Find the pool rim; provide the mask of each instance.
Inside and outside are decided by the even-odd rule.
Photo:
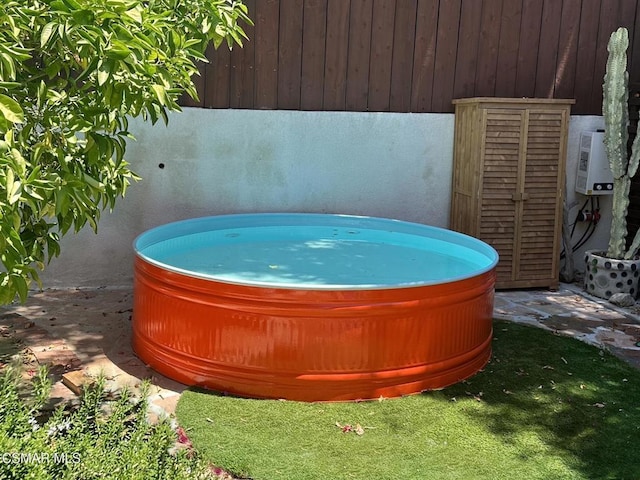
[[[445,228],[401,220],[381,217],[331,213],[273,212],[264,213],[247,213],[214,215],[195,217],[166,223],[147,230],[136,236],[133,242],[134,255],[144,261],[170,272],[198,279],[225,284],[259,288],[290,290],[343,291],[351,290],[356,291],[419,288],[429,286],[454,283],[481,275],[494,269],[500,260],[497,251],[490,245],[477,238]],[[471,249],[487,258],[488,264],[457,276],[405,284],[392,283],[359,285],[341,284],[305,284],[250,281],[234,281],[214,275],[178,267],[155,259],[143,253],[143,249],[157,243],[182,236],[216,230],[209,228],[197,228],[203,225],[218,224],[219,229],[259,227],[280,225],[284,219],[287,223],[283,226],[308,226],[345,227],[378,230],[382,229],[372,227],[385,225],[400,233],[417,235],[462,246]],[[312,221],[310,225],[303,220]],[[278,219],[281,223],[272,223]],[[240,225],[232,224],[241,221]],[[175,232],[179,234],[168,235]]]

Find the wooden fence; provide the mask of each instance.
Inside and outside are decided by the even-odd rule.
[[[606,46],[609,34],[619,26],[626,26],[630,32],[629,67],[631,80],[640,80],[640,35],[633,35],[640,20],[639,0],[245,0],[256,26],[246,28],[249,39],[243,48],[211,50],[208,55],[210,63],[202,67],[198,83],[200,101],[184,100],[187,105],[218,108],[419,112],[453,112],[451,99],[474,96],[572,98],[576,100],[572,114],[601,114],[602,83],[607,55]]]

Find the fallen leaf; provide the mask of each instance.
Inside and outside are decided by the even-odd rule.
[[[591,406],[594,406],[598,408],[604,408],[605,406],[605,404],[603,403],[595,403]]]
[[[478,394],[474,394],[470,392],[464,392],[469,396],[470,396],[474,399],[479,402],[482,401],[483,392],[479,392]]]
[[[343,425],[338,422],[336,422],[335,425],[342,430],[343,433],[347,433],[351,431],[352,431],[353,427],[351,425],[347,424]]]
[[[191,442],[187,435],[185,431],[182,427],[178,427],[176,431],[179,443],[188,446],[186,447],[191,447]]]

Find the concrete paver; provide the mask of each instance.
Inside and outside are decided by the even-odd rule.
[[[54,401],[75,399],[75,394],[60,382],[63,373],[80,369],[88,376],[105,375],[108,389],[115,390],[125,386],[137,391],[143,379],[151,381],[150,416],[173,415],[180,393],[187,387],[153,371],[134,355],[131,346],[131,320],[133,295],[131,289],[92,289],[47,290],[33,293],[25,305],[13,305],[0,308],[0,331],[11,334],[22,340],[40,363],[49,365],[55,381],[52,397]],[[558,291],[536,290],[502,291],[496,293],[494,314],[496,318],[532,325],[576,338],[608,350],[640,369],[640,316],[636,307],[622,309],[588,295],[574,285],[562,284]]]
[[[619,308],[604,300],[589,295],[576,285],[570,284],[562,284],[558,291],[534,290],[497,292],[493,313],[496,318],[532,325],[565,335],[574,337],[585,342],[608,350],[615,355],[640,369],[640,318],[638,307]]]
[[[113,391],[126,387],[137,394],[143,380],[149,380],[152,386],[150,392],[151,413],[171,415],[174,411],[178,396],[186,387],[155,372],[134,355],[131,346],[132,289],[102,289],[58,289],[32,293],[25,305],[14,305],[0,308],[0,328],[12,331],[16,337],[23,341],[40,363],[49,365],[54,381],[52,396],[54,402],[75,399],[75,394],[62,383],[62,375],[66,372],[80,369],[89,377],[105,376],[106,390]],[[176,398],[169,403],[168,398]]]

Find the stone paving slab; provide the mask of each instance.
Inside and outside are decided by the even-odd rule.
[[[100,288],[93,289],[46,290],[42,292],[33,292],[25,305],[13,305],[0,308],[0,330],[10,332],[24,342],[40,364],[51,366],[55,382],[52,395],[56,401],[75,399],[75,394],[61,383],[62,373],[79,370],[90,376],[105,375],[108,389],[114,390],[127,386],[135,391],[146,378],[153,385],[150,401],[150,416],[173,415],[181,392],[187,387],[153,371],[134,355],[131,345],[132,290]],[[562,284],[558,291],[537,290],[500,291],[496,293],[494,314],[496,318],[532,325],[562,334],[571,336],[606,349],[640,369],[640,309],[633,307],[622,309],[588,295],[574,285]]]
[[[607,350],[640,369],[640,318],[638,306],[626,308],[617,307],[604,300],[589,295],[576,285],[562,284],[559,290],[555,291],[538,290],[508,291],[497,292],[494,307],[494,316],[497,318],[535,326],[576,338],[580,340]]]
[[[173,415],[179,395],[186,387],[155,372],[136,357],[131,348],[131,328],[132,294],[131,289],[90,289],[48,290],[41,292],[33,292],[25,305],[16,305],[0,308],[0,328],[9,331],[26,345],[36,358],[39,364],[48,366],[53,380],[52,405],[62,401],[77,401],[76,395],[62,383],[62,374],[77,370],[94,379],[102,374],[105,378],[107,391],[116,391],[125,386],[137,394],[143,380],[149,380],[152,385],[150,393],[150,408],[152,415]],[[172,403],[166,399],[175,398]]]

